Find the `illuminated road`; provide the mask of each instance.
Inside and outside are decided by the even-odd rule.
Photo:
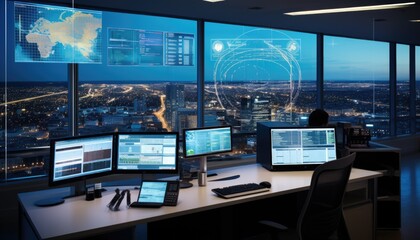
[[[63,92],[52,93],[44,95],[33,97],[17,100],[13,101],[9,101],[7,102],[8,105],[13,104],[19,103],[22,102],[29,101],[42,98],[53,96],[57,95],[66,94],[69,92],[67,91],[61,91]],[[0,106],[4,106],[6,103],[1,103]]]
[[[130,86],[131,87],[123,87],[124,89],[123,93],[128,93],[132,91],[133,91],[134,87]]]
[[[162,128],[167,129],[169,131],[171,131],[171,129],[169,129],[168,124],[163,116],[166,109],[165,104],[165,100],[166,96],[165,95],[161,95],[160,97],[161,107],[159,111],[154,112],[154,114],[162,124]]]
[[[371,105],[373,103],[369,101],[364,101],[356,99],[350,99],[348,100],[354,103],[359,103]],[[375,102],[375,106],[389,107],[389,104],[379,103],[381,102]]]
[[[158,111],[154,112],[154,114],[162,124],[162,127],[168,129],[169,132],[170,130],[168,124],[165,118],[164,119],[164,114],[166,109],[165,104],[165,100],[166,96],[164,95],[160,95],[161,108]],[[33,97],[26,98],[13,101],[8,101],[7,104],[9,105],[15,104],[23,102],[31,101],[48,97],[50,97],[58,95],[68,94],[68,91],[62,91],[60,92],[56,92],[42,95]],[[80,99],[87,98],[92,98],[96,97],[103,96],[103,92],[101,90],[90,88],[85,96],[81,96]],[[134,88],[130,86],[126,87],[124,87],[124,92],[122,93],[127,94],[133,91]],[[152,90],[147,87],[147,85],[142,85],[140,86],[146,90],[150,91]],[[116,100],[115,98],[112,98],[107,101],[107,105],[108,104]],[[5,106],[6,104],[7,103],[0,103],[0,106]]]

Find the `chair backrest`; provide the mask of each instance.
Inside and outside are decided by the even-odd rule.
[[[342,204],[345,191],[349,178],[356,152],[349,155],[323,164],[315,169],[312,176],[310,188],[297,223],[297,229],[300,239],[304,240],[309,239],[327,239],[338,230],[341,224],[345,224],[343,221]]]

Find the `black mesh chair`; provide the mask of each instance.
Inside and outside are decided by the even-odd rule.
[[[294,239],[305,240],[314,239],[318,240],[337,239],[343,239],[348,240],[350,239],[344,219],[342,205],[344,194],[351,171],[356,152],[349,155],[336,160],[325,163],[316,168],[312,176],[310,188],[297,222],[296,229],[289,229],[283,225],[272,221],[264,220],[260,221],[261,224],[269,227],[272,239]]]

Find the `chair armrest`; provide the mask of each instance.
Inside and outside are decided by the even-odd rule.
[[[269,227],[276,228],[274,229],[285,231],[283,230],[287,230],[289,229],[285,226],[279,223],[273,221],[267,220],[263,220],[259,221],[259,223]]]

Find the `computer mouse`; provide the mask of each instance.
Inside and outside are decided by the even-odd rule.
[[[267,181],[263,181],[258,184],[260,185],[267,188],[271,188],[271,183]]]

